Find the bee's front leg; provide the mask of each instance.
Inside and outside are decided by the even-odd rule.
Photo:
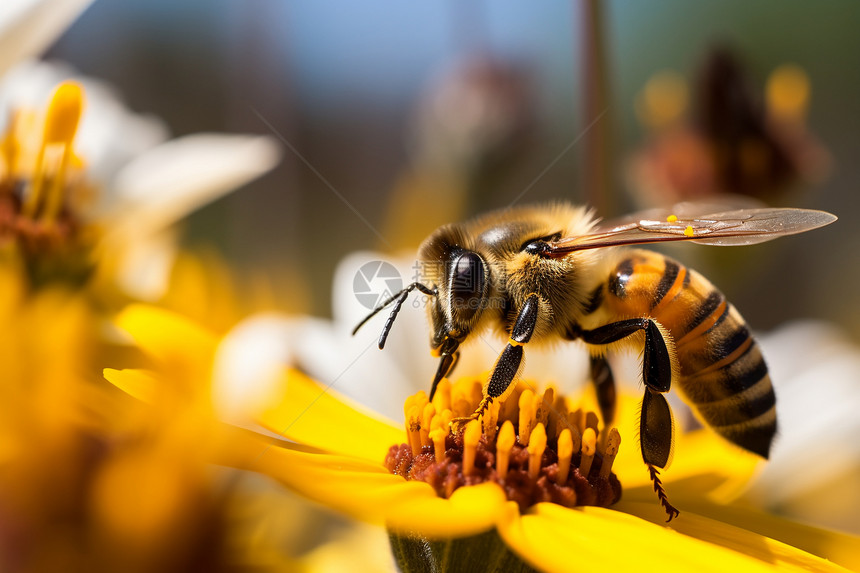
[[[518,315],[507,344],[498,358],[484,390],[484,398],[474,413],[467,417],[452,419],[452,424],[455,429],[469,421],[478,418],[493,400],[505,398],[513,389],[512,382],[516,379],[523,366],[524,345],[530,341],[537,324],[539,313],[539,296],[533,292],[526,299]]]
[[[440,358],[440,362],[431,385],[431,389],[429,399],[433,400],[438,385],[441,380],[452,373],[459,359],[459,351],[455,351],[448,354],[442,354]]]

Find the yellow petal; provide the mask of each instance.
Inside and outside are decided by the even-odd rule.
[[[161,363],[195,362],[203,369],[209,369],[218,340],[214,334],[179,314],[157,307],[141,304],[128,305],[118,316],[116,322],[120,328],[130,333],[142,350]]]
[[[159,380],[153,372],[142,369],[128,369],[118,370],[110,368],[104,368],[103,373],[104,377],[116,387],[133,397],[144,402],[152,404],[157,393],[157,387],[159,384]]]
[[[508,501],[503,490],[495,483],[487,482],[479,485],[462,487],[458,489],[447,499],[434,496],[411,500],[406,504],[393,506],[388,513],[387,527],[400,533],[418,532],[427,539],[471,536],[488,530],[512,513],[520,514],[516,503]]]
[[[221,422],[211,422],[207,428],[207,435],[211,440],[211,446],[207,453],[211,462],[220,465],[241,469],[254,470],[270,449],[282,449],[306,453],[312,452],[319,453],[301,444],[291,443],[244,428]]]
[[[375,463],[381,467],[390,446],[406,442],[406,435],[402,427],[393,424],[349,401],[335,392],[320,385],[297,371],[289,370],[284,373],[284,396],[279,404],[262,413],[259,422],[263,426],[292,440],[313,446],[330,452],[358,457]]]
[[[810,568],[821,571],[838,571],[842,569],[814,556],[746,531],[692,515],[684,515],[681,519],[687,519],[687,529],[701,535],[703,539],[648,522],[637,517],[609,509],[592,507],[568,509],[552,504],[538,504],[528,514],[500,525],[499,532],[505,542],[525,560],[537,568],[548,571],[659,571],[663,572],[678,571],[766,571]]]
[[[743,506],[737,503],[727,504],[716,503],[697,494],[695,482],[674,483],[669,498],[682,512],[680,518],[672,522],[673,528],[677,523],[679,531],[685,523],[687,514],[704,516],[725,524],[742,528],[834,562],[852,570],[860,570],[860,538],[851,535],[825,530],[799,523],[764,512],[756,508]],[[624,499],[613,508],[629,512],[660,525],[665,521],[665,515],[659,505],[650,501],[655,498],[654,493],[643,487],[624,493]]]
[[[293,451],[272,446],[265,450],[248,468],[269,475],[304,496],[361,520],[381,524],[401,533],[416,532],[427,537],[455,537],[471,535],[490,529],[509,508],[503,492],[496,484],[488,484],[460,488],[448,499],[439,498],[431,486],[423,482],[409,481],[389,473],[383,466],[352,457]]]
[[[695,539],[710,545],[738,553],[759,561],[763,565],[782,570],[815,571],[845,571],[842,567],[796,547],[750,530],[745,522],[740,527],[688,511],[683,511],[680,517],[672,521],[670,528],[658,524],[666,520],[660,507],[655,508],[652,503],[622,500],[614,509],[654,522],[663,529],[676,531],[688,539]],[[784,533],[797,527],[797,533],[815,529],[772,517],[772,527],[777,520],[782,522],[780,529]],[[844,548],[858,550],[857,540],[846,535],[832,534],[834,542],[847,542]],[[827,531],[820,534],[827,535]]]

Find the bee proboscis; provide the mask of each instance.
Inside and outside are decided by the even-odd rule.
[[[476,332],[493,328],[509,339],[484,386],[484,400],[471,418],[477,417],[491,401],[506,399],[522,369],[525,347],[561,340],[583,341],[590,352],[592,376],[604,425],[608,427],[615,415],[615,383],[605,352],[629,345],[642,351],[642,379],[645,386],[639,427],[641,455],[658,487],[657,469],[665,469],[671,460],[674,431],[672,412],[664,394],[674,387],[705,424],[736,445],[767,458],[777,426],[774,391],[762,354],[741,315],[705,277],[668,257],[653,251],[615,247],[671,241],[689,241],[712,245],[748,245],[810,230],[835,222],[836,216],[822,211],[779,208],[727,208],[724,204],[684,203],[640,213],[600,225],[588,209],[561,203],[546,206],[520,207],[494,212],[463,223],[440,226],[418,249],[424,276],[380,304],[355,330],[384,307],[394,304],[378,343],[382,348],[401,306],[413,289],[428,295],[431,351],[441,359],[431,386],[431,399],[440,380],[452,373],[462,343]],[[671,519],[677,514],[658,486],[661,499]]]

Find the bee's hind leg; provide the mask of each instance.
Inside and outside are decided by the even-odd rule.
[[[671,460],[674,432],[674,426],[670,407],[664,395],[670,388],[673,375],[672,342],[654,319],[643,318],[619,321],[598,328],[577,333],[586,343],[600,345],[612,343],[641,330],[645,332],[645,344],[643,360],[643,380],[645,387],[640,419],[640,444],[643,460],[648,466],[655,489],[661,502],[669,516],[669,520],[678,515],[678,511],[669,503],[658,477],[658,470],[667,467]],[[599,377],[593,373],[596,366],[599,373],[603,367],[592,360],[592,373],[598,388],[598,401],[601,402]],[[605,406],[601,403],[601,410]]]
[[[678,516],[680,512],[670,503],[660,480],[658,468],[664,468],[671,462],[673,430],[673,421],[670,407],[664,395],[646,387],[642,404],[640,422],[640,436],[643,459],[648,467],[655,491],[668,516],[667,522]]]
[[[645,345],[643,359],[643,381],[645,385],[645,395],[643,399],[640,428],[642,453],[645,463],[660,468],[665,468],[670,462],[673,438],[672,418],[668,403],[663,395],[670,390],[673,373],[673,363],[670,350],[672,343],[655,320],[648,318],[639,318],[620,321],[608,324],[595,329],[582,331],[579,335],[588,344],[602,345],[612,343],[640,331],[645,332]]]

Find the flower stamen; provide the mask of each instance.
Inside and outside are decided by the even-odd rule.
[[[546,429],[547,426],[550,412],[553,405],[555,392],[553,387],[548,387],[544,392],[542,396],[538,397],[536,395],[536,402],[535,411],[536,421],[543,424]]]
[[[431,422],[435,415],[435,408],[432,403],[428,402],[424,407],[421,414],[421,420],[419,434],[422,447],[433,444],[429,436],[429,432],[431,428]]]
[[[529,389],[525,389],[521,394],[519,398],[519,431],[518,440],[519,444],[524,446],[529,443],[531,428],[534,421],[535,414],[534,409],[534,392]]]
[[[581,460],[579,468],[581,475],[588,476],[590,472],[596,450],[596,435],[594,429],[588,426],[582,436],[582,441]]]
[[[36,161],[34,178],[30,192],[22,207],[22,213],[28,217],[33,218],[42,203],[49,171],[47,156],[59,157],[59,166],[54,171],[50,188],[42,206],[42,219],[51,222],[55,219],[63,205],[65,180],[73,152],[72,143],[75,137],[83,106],[83,89],[75,82],[64,82],[55,90],[46,113],[42,143],[39,149]]]
[[[540,472],[542,457],[547,445],[547,439],[543,423],[539,422],[531,434],[528,446],[529,461],[528,462],[528,475],[533,480],[537,480]]]
[[[566,399],[550,388],[540,393],[519,384],[505,402],[491,401],[480,415],[464,424],[456,424],[456,411],[438,409],[445,404],[463,404],[457,408],[471,413],[484,398],[474,390],[480,386],[471,378],[451,384],[441,380],[432,404],[422,391],[405,402],[407,443],[391,446],[384,463],[390,471],[407,479],[423,481],[431,485],[441,497],[447,497],[460,487],[492,481],[502,487],[509,499],[516,502],[523,510],[538,502],[553,502],[569,507],[580,505],[608,506],[620,499],[621,487],[611,468],[621,440],[617,429],[597,430],[598,419],[595,412],[569,411]]]
[[[576,410],[568,413],[567,420],[567,427],[576,429],[580,438],[585,427],[584,412],[580,409]]]
[[[515,442],[515,434],[513,425],[509,420],[504,422],[498,437],[496,449],[497,461],[496,460],[498,477],[504,480],[507,476],[510,458],[510,454]]]
[[[434,446],[434,455],[437,462],[442,462],[445,458],[445,443],[448,433],[447,426],[443,427],[440,425],[431,430],[429,434]]]
[[[468,476],[475,473],[475,460],[478,444],[481,437],[481,432],[479,420],[471,420],[466,426],[464,433],[463,448],[463,473]]]
[[[407,431],[409,442],[413,455],[417,456],[421,452],[422,448],[420,432],[421,425],[420,422],[420,409],[418,405],[414,404],[410,407],[407,419]]]
[[[488,407],[484,415],[481,419],[483,433],[486,437],[488,442],[492,442],[495,438],[498,425],[498,422],[501,405],[499,401],[493,401]]]
[[[12,111],[4,133],[0,134],[0,246],[10,246],[15,253],[22,256],[33,285],[57,278],[69,279],[76,285],[92,271],[92,262],[88,254],[96,237],[92,227],[83,224],[76,212],[76,200],[81,200],[91,189],[84,176],[82,159],[75,153],[74,142],[82,115],[84,100],[84,89],[75,82],[64,82],[56,88],[44,112],[24,108]]]
[[[612,465],[617,454],[621,441],[620,434],[616,428],[612,428],[608,434],[606,445],[603,456],[603,463],[601,467],[600,474],[601,478],[608,478],[611,472]]]
[[[20,149],[20,144],[15,135],[19,128],[21,120],[21,111],[11,112],[9,119],[9,126],[5,135],[0,143],[0,153],[2,153],[2,165],[3,169],[0,173],[0,181],[7,180],[11,184],[17,166]],[[7,191],[4,184],[3,192]]]
[[[596,413],[592,411],[587,411],[584,416],[584,425],[581,429],[583,433],[583,437],[586,429],[590,428],[594,431],[595,435],[598,433],[598,427],[599,421],[598,417]]]
[[[568,474],[570,469],[571,458],[573,453],[574,447],[571,431],[569,428],[565,428],[558,437],[558,472],[556,476],[556,483],[563,484],[567,481]]]
[[[433,403],[437,412],[441,412],[445,410],[451,410],[451,385],[448,379],[444,378],[437,384],[437,390],[433,398]]]

